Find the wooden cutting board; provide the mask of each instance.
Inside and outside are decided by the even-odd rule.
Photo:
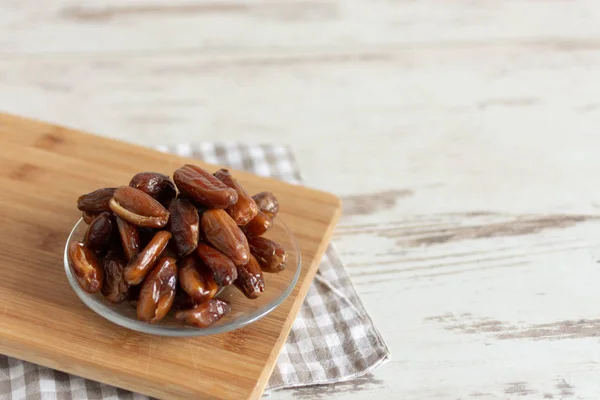
[[[216,166],[44,123],[13,116],[0,114],[0,267],[0,353],[158,398],[255,399],[261,396],[294,319],[313,279],[340,212],[340,201],[334,195],[238,171],[235,176],[252,192],[267,190],[276,192],[283,208],[280,214],[294,233],[300,245],[303,265],[299,281],[290,297],[279,307],[264,318],[244,328],[218,335],[196,338],[175,338],[144,335],[115,325],[95,314],[80,301],[70,287],[64,274],[62,254],[67,236],[80,214],[76,208],[76,200],[79,195],[101,187],[126,184],[134,173],[147,170],[169,173],[188,161],[216,171]]]

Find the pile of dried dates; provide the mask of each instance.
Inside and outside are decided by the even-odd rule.
[[[263,272],[279,272],[285,268],[288,256],[287,251],[279,244],[262,236],[272,225],[279,208],[278,201],[271,192],[263,192],[250,197],[228,170],[222,169],[212,174],[197,166],[187,164],[175,171],[172,182],[168,176],[153,172],[143,172],[134,176],[128,186],[100,189],[79,197],[77,206],[89,226],[81,242],[72,242],[68,249],[70,265],[82,289],[89,293],[101,292],[110,303],[129,301],[136,309],[138,319],[148,323],[159,323],[172,309],[176,319],[186,324],[204,328],[213,324],[231,309],[228,303],[215,297],[221,287],[233,284],[250,299],[258,298],[265,289]]]

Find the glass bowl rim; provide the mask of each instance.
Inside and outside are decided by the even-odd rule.
[[[299,245],[293,233],[281,218],[276,219],[277,223],[282,224],[284,229],[289,235],[294,251],[297,255],[297,262],[296,271],[289,284],[280,296],[255,313],[234,320],[227,324],[206,328],[182,327],[155,325],[132,319],[122,315],[110,307],[93,299],[92,295],[81,289],[71,269],[68,257],[68,248],[76,231],[84,221],[81,217],[75,224],[66,241],[64,252],[64,267],[67,278],[73,290],[84,304],[97,314],[115,324],[137,332],[161,336],[180,337],[186,337],[205,336],[227,332],[244,327],[264,317],[284,302],[289,296],[297,284],[302,268],[302,259]]]

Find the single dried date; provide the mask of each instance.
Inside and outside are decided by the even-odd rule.
[[[102,288],[104,277],[104,273],[102,265],[92,250],[88,248],[81,242],[72,242],[69,246],[68,251],[68,255],[71,267],[78,282],[81,288],[85,291],[92,294],[97,292]]]
[[[133,224],[138,226],[154,228],[159,228],[163,227],[167,224],[169,217],[169,212],[156,200],[141,190],[132,187],[122,186],[117,189],[109,203],[110,207],[115,214]]]
[[[253,199],[257,205],[257,206],[260,211],[267,212],[271,213],[273,217],[278,213],[279,209],[279,203],[277,199],[272,192],[261,192],[253,196]]]
[[[130,182],[129,186],[140,190],[156,199],[166,207],[177,195],[177,190],[175,185],[168,176],[160,173],[152,172],[142,172],[135,175]]]
[[[110,241],[113,228],[113,225],[111,213],[107,212],[103,212],[91,222],[84,236],[83,242],[85,246],[93,251],[98,255],[102,255],[107,248]]]
[[[164,318],[171,308],[175,297],[177,286],[177,272],[176,259],[169,257],[162,257],[156,264],[144,282],[140,291],[136,311],[139,320],[150,323],[154,323],[158,322]]]
[[[181,258],[193,252],[197,248],[199,237],[199,218],[197,209],[187,199],[177,199],[172,201],[169,207],[170,219],[168,225],[168,230],[172,233],[173,237],[172,241],[177,251],[178,258]]]
[[[250,255],[249,261],[246,265],[237,267],[238,273],[238,277],[234,284],[249,298],[254,299],[260,296],[265,289],[265,284],[261,268],[254,256]]]
[[[247,264],[250,254],[248,244],[246,237],[230,216],[223,209],[211,209],[203,213],[201,222],[203,234],[207,241],[223,253],[233,261],[236,266]]]
[[[249,237],[253,237],[260,236],[267,232],[271,228],[273,224],[273,220],[272,213],[260,211],[253,220],[246,225],[242,227],[242,231]]]
[[[227,186],[235,190],[238,195],[238,201],[226,209],[227,212],[238,225],[245,225],[253,219],[258,212],[258,207],[253,199],[231,174],[228,169],[221,169],[214,174],[214,175]]]
[[[103,188],[97,190],[90,193],[85,194],[79,197],[77,203],[77,207],[79,210],[91,213],[100,213],[106,211],[110,211],[109,203],[113,195],[117,188]]]
[[[199,167],[187,164],[174,172],[174,180],[181,193],[193,201],[208,208],[215,208],[224,209],[234,204],[238,201],[238,193],[233,189],[228,187],[213,175]]]
[[[227,313],[231,310],[231,306],[226,302],[220,299],[210,299],[199,304],[192,308],[193,309],[178,311],[175,315],[176,319],[185,323],[186,324],[195,326],[201,328],[206,328],[211,326],[223,317]]]
[[[218,286],[211,271],[198,259],[193,255],[186,257],[180,261],[178,276],[181,288],[197,303],[213,298],[217,294]]]
[[[117,216],[116,220],[120,238],[122,246],[128,261],[130,260],[138,254],[140,250],[140,238],[138,228],[134,225],[123,219]]]
[[[237,268],[231,259],[221,252],[205,243],[200,242],[198,245],[196,252],[203,262],[212,270],[216,283],[221,286],[227,286],[232,284],[237,278]]]
[[[128,298],[129,292],[129,285],[125,282],[123,274],[127,262],[124,255],[119,250],[111,249],[104,258],[104,282],[101,290],[106,299],[110,302],[115,304],[123,302]]]
[[[167,231],[159,231],[154,236],[147,246],[132,259],[125,268],[124,273],[125,281],[131,285],[137,285],[142,282],[150,270],[152,269],[158,258],[164,251],[171,237],[171,233]]]
[[[252,254],[255,257],[263,271],[270,272],[280,272],[287,266],[288,253],[281,245],[269,239],[262,237],[252,237],[248,239],[250,249]]]

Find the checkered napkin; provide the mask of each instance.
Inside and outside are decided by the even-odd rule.
[[[266,389],[271,390],[339,382],[356,379],[389,359],[389,351],[362,305],[334,249],[329,247],[320,265],[319,270],[296,319]],[[9,357],[0,355],[0,400],[68,399],[79,400],[104,399],[130,399],[141,400],[147,397]],[[233,169],[244,169],[263,176],[269,176],[297,184],[302,181],[293,156],[287,147],[271,145],[256,145],[203,143],[198,145],[180,145],[173,147],[159,147],[162,151],[198,158],[210,163],[227,165]]]

